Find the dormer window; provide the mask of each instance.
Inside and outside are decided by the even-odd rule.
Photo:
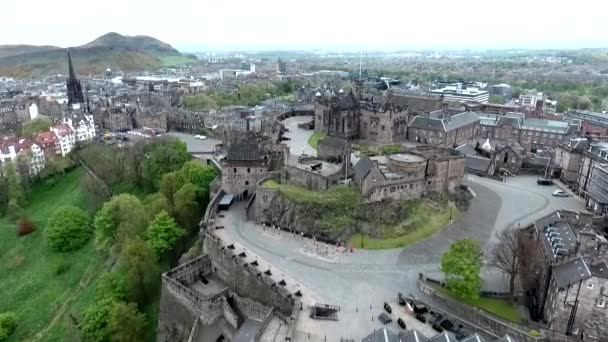
[[[594,288],[594,284],[592,283],[588,283],[587,286],[588,289],[593,289]]]
[[[599,301],[598,299],[597,306],[603,308],[604,308],[606,303],[605,300],[600,299]]]

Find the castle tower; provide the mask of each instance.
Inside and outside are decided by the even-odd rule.
[[[69,76],[66,82],[67,88],[68,103],[68,107],[71,108],[76,103],[80,104],[85,102],[82,89],[80,82],[76,77],[70,53],[68,49],[67,53],[69,68]]]

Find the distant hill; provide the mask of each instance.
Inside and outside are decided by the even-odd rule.
[[[77,74],[102,74],[108,66],[113,70],[120,70],[126,72],[152,70],[167,66],[187,64],[193,64],[196,60],[195,56],[185,55],[180,53],[170,45],[152,37],[144,36],[124,36],[117,33],[108,33],[84,45],[69,48]],[[24,78],[56,74],[67,74],[67,49],[49,46],[11,45],[13,46],[0,46],[0,75]]]
[[[60,49],[59,47],[55,46],[46,46],[24,45],[0,45],[0,58],[36,52],[53,50]]]

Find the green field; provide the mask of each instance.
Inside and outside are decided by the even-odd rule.
[[[350,240],[350,243],[353,247],[373,250],[376,249],[382,249],[401,248],[426,239],[445,228],[450,222],[450,218],[454,219],[459,213],[458,209],[450,203],[450,207],[442,211],[438,211],[422,206],[405,222],[393,229],[393,236],[385,238],[373,238],[358,233],[353,235]],[[399,233],[400,231],[405,233]]]
[[[322,140],[327,136],[327,134],[323,132],[315,132],[308,140],[308,144],[315,149],[317,149],[318,143]]]
[[[44,341],[65,341],[65,335],[45,336],[33,337],[46,328],[54,317],[60,314],[79,298],[81,291],[87,292],[88,281],[93,279],[98,271],[103,268],[101,258],[96,255],[91,243],[77,251],[68,253],[58,253],[50,251],[43,238],[43,232],[47,219],[58,206],[70,204],[83,207],[84,197],[80,189],[80,178],[83,172],[81,168],[71,171],[54,183],[48,181],[35,185],[25,210],[26,215],[36,224],[36,232],[24,237],[17,238],[15,225],[4,218],[0,218],[0,287],[2,291],[0,298],[0,312],[13,311],[18,317],[18,327],[7,341],[39,340]]]
[[[197,62],[196,57],[195,57],[191,55],[176,55],[172,56],[161,56],[160,59],[163,67],[177,67],[184,66],[189,64],[191,65],[196,63]]]
[[[517,323],[521,323],[521,316],[518,307],[512,303],[509,299],[492,298],[486,297],[481,297],[477,299],[463,299],[457,296],[449,290],[440,286],[438,290],[442,293],[453,299],[481,309],[494,315],[512,322]]]

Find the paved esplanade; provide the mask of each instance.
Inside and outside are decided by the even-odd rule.
[[[244,203],[238,203],[226,213],[226,234],[256,254],[299,283],[305,290],[314,292],[310,296],[324,303],[341,305],[340,322],[321,322],[305,319],[298,324],[296,337],[298,341],[307,341],[310,332],[312,341],[323,341],[326,335],[328,341],[337,341],[341,336],[358,340],[382,326],[376,316],[382,311],[381,306],[384,301],[395,302],[397,292],[410,293],[420,296],[416,283],[419,272],[437,272],[441,254],[448,249],[452,241],[463,238],[475,238],[485,246],[489,245],[495,232],[511,225],[524,224],[558,209],[583,210],[583,202],[575,198],[555,198],[550,195],[556,187],[537,186],[535,176],[520,176],[510,179],[505,183],[469,175],[466,181],[476,194],[469,209],[441,232],[426,240],[405,248],[375,251],[357,250],[353,252],[336,253],[329,250],[325,253],[325,245],[315,245],[312,241],[303,240],[289,234],[266,230],[252,222],[244,221]],[[295,153],[301,153],[303,147],[297,145],[306,144],[312,132],[297,128],[297,122],[302,122],[303,118],[294,117],[287,120],[285,125],[291,130],[286,136],[291,136],[290,146]],[[408,327],[418,328],[417,321],[408,318]],[[429,325],[422,325],[420,330],[432,336]],[[390,326],[394,331],[400,331],[394,321]],[[503,284],[485,284],[491,287]]]

